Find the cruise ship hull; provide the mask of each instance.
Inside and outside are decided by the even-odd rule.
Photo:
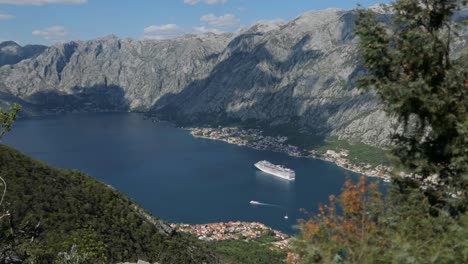
[[[254,164],[255,167],[264,172],[269,174],[280,178],[286,180],[290,181],[294,181],[295,180],[295,176],[289,177],[278,172],[265,167]]]

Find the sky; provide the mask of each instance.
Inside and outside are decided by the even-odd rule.
[[[306,11],[324,9],[333,7],[345,9],[351,9],[360,4],[365,7],[378,3],[386,3],[390,0],[0,0],[0,41],[13,40],[23,45],[28,44],[42,44],[49,45],[59,42],[74,40],[89,40],[113,34],[119,37],[137,39],[164,39],[186,34],[191,34],[233,32],[258,22],[264,22],[285,21],[293,19]]]

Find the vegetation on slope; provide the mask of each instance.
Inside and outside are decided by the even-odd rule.
[[[247,241],[237,240],[227,240],[223,241],[209,242],[210,247],[220,255],[223,263],[249,264],[253,263],[258,264],[277,264],[284,263],[286,256],[286,252],[278,249],[270,249],[271,243],[260,240]]]
[[[295,243],[296,259],[290,257],[289,262],[294,263],[299,259],[300,263],[468,263],[468,147],[468,59],[463,55],[458,60],[452,55],[452,40],[458,28],[451,19],[455,10],[467,4],[467,0],[398,0],[392,4],[393,25],[389,26],[379,23],[376,14],[368,10],[361,10],[355,29],[359,37],[362,59],[368,73],[360,81],[361,86],[375,89],[386,106],[389,113],[399,118],[404,126],[403,131],[393,136],[395,145],[391,151],[395,159],[395,165],[413,174],[405,177],[394,174],[387,198],[383,199],[375,183],[367,184],[364,177],[357,184],[347,180],[342,194],[338,197],[331,196],[327,205],[320,206],[319,212],[300,224],[301,232]]]
[[[355,32],[360,38],[359,46],[363,63],[367,70],[367,74],[359,79],[360,86],[365,89],[374,88],[384,104],[388,113],[397,117],[403,125],[403,132],[392,135],[395,145],[392,152],[401,164],[419,176],[417,180],[408,177],[405,181],[416,181],[415,185],[421,179],[431,180],[437,177],[437,192],[429,189],[425,192],[432,204],[440,208],[448,206],[452,207],[452,214],[467,209],[468,201],[468,143],[468,60],[464,51],[459,59],[453,52],[453,39],[460,33],[459,29],[466,26],[467,19],[458,22],[452,20],[455,11],[465,6],[468,1],[450,0],[399,0],[392,4],[394,14],[391,26],[379,23],[376,14],[371,11],[362,10],[356,24]],[[451,194],[462,191],[460,199],[453,200]]]
[[[420,190],[411,188],[399,189],[392,189],[387,198],[383,199],[376,182],[368,183],[363,176],[358,183],[347,181],[341,195],[337,197],[331,196],[328,204],[319,207],[319,214],[314,215],[300,224],[301,232],[295,241],[293,250],[300,260],[300,264],[315,263],[467,263],[468,257],[468,213],[456,217],[452,217],[442,210],[438,210],[430,205],[428,198]],[[289,263],[297,263],[291,259]]]
[[[69,252],[74,244],[80,254],[87,255],[90,263],[114,263],[120,261],[134,261],[141,259],[154,262],[171,263],[210,263],[217,262],[216,257],[203,245],[191,237],[181,234],[165,234],[163,228],[164,224],[154,219],[155,225],[147,220],[141,209],[125,196],[88,176],[76,171],[58,169],[52,168],[42,162],[34,160],[7,146],[0,145],[0,175],[7,183],[7,192],[1,210],[8,212],[0,221],[0,254],[19,257],[40,263],[53,263],[61,252]]]
[[[341,140],[334,136],[328,136],[328,137],[301,132],[299,127],[293,123],[289,123],[288,125],[280,125],[273,127],[265,125],[260,126],[265,135],[270,136],[287,136],[288,138],[287,143],[305,149],[312,150],[316,150],[318,153],[323,154],[328,150],[332,150],[339,151],[343,149],[348,151],[348,160],[354,164],[358,165],[363,163],[370,164],[374,166],[382,164],[390,164],[389,152],[381,148],[357,142],[352,142],[345,140]],[[243,125],[243,127],[248,127],[250,126]]]
[[[348,150],[348,158],[353,164],[367,163],[375,166],[381,164],[389,164],[389,159],[387,151],[376,147],[371,146],[361,143],[351,143],[345,140],[341,140],[335,137],[330,137],[325,140],[323,144],[315,149],[322,154],[329,150],[339,151],[343,149]]]

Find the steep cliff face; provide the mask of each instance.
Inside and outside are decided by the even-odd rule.
[[[171,99],[167,105],[156,104],[156,110],[176,119],[194,123],[203,122],[216,122],[227,119],[238,119],[244,121],[265,123],[271,126],[293,123],[305,132],[331,135],[377,145],[387,144],[391,128],[391,122],[380,109],[378,101],[373,93],[363,93],[355,87],[354,79],[362,70],[357,57],[356,38],[352,35],[355,12],[336,9],[329,10],[305,13],[292,21],[266,32],[253,28],[236,36],[222,53],[218,62],[207,78],[195,82]]]
[[[258,24],[234,34],[187,36],[169,40],[136,40],[120,39],[112,36],[91,41],[73,42],[52,46],[35,58],[24,60],[14,65],[0,67],[0,102],[10,102],[14,100],[24,105],[27,113],[35,114],[70,111],[151,111],[165,118],[191,124],[224,122],[231,120],[256,123],[268,126],[293,125],[301,131],[326,136],[332,135],[340,138],[375,145],[386,145],[395,121],[385,115],[374,93],[370,92],[364,93],[356,88],[354,80],[362,71],[357,54],[357,40],[352,32],[356,12],[337,9],[329,9],[321,11],[308,12],[287,23],[262,25]],[[457,47],[465,47],[465,37],[457,41]],[[380,18],[385,22],[390,16],[381,13]]]

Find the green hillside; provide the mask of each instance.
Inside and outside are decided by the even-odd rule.
[[[217,263],[218,259],[214,253],[204,245],[187,235],[176,233],[162,221],[149,215],[124,195],[84,174],[77,171],[52,168],[44,163],[33,159],[5,145],[0,145],[0,175],[7,183],[7,192],[0,213],[0,217],[8,211],[10,215],[0,219],[0,259],[6,255],[15,256],[31,260],[35,263],[55,263],[60,252],[70,252],[74,244],[77,253],[87,257],[90,263],[113,263],[121,261],[135,261],[140,259],[152,262],[171,263]]]

